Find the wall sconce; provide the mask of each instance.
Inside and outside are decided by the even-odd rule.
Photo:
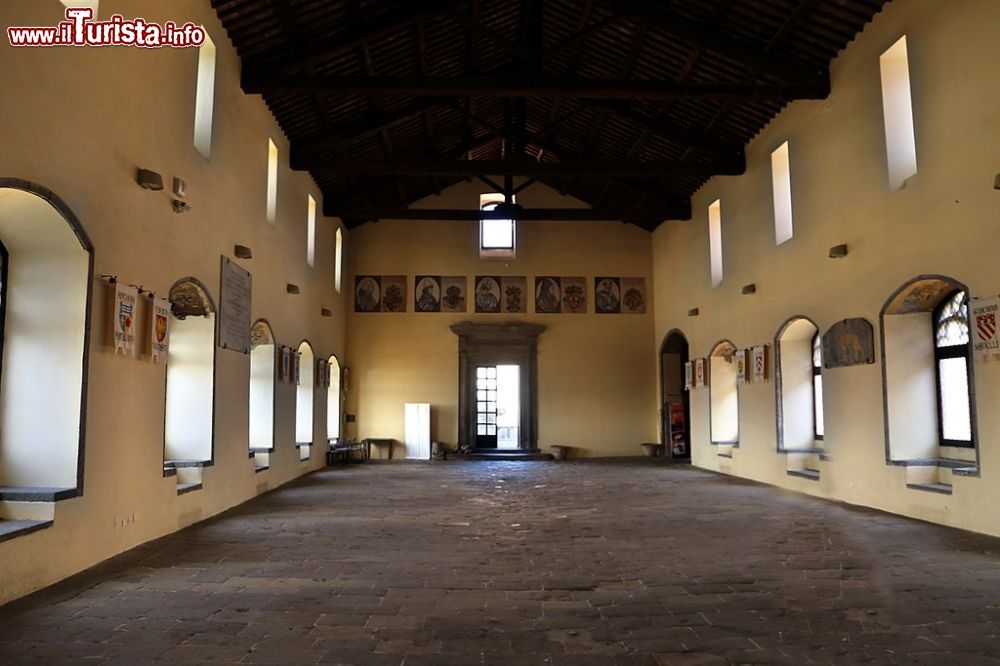
[[[742,294],[747,295],[756,293],[756,287],[755,283],[749,283],[751,284],[744,285],[742,289]]]
[[[848,255],[848,246],[845,244],[841,244],[831,247],[829,251],[829,258],[842,258]]]
[[[687,316],[692,317],[698,316],[699,314],[699,309],[697,308],[688,309]]]
[[[328,308],[321,308],[321,316],[324,317],[332,317],[332,310]]]
[[[174,177],[172,191],[174,195],[178,198],[182,199],[186,197],[186,182],[179,178]]]
[[[253,256],[250,248],[246,246],[240,245],[235,245],[234,253],[237,258],[246,259],[252,259]]]
[[[994,189],[999,190],[1000,190],[1000,173],[999,173],[995,176],[994,185]]]
[[[286,292],[289,294],[300,294],[300,289],[298,285],[290,283],[286,283]]]
[[[147,169],[139,168],[137,172],[136,181],[143,188],[155,191],[159,191],[164,189],[162,176],[157,172]]]

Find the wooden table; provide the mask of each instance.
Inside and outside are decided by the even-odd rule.
[[[388,459],[392,460],[392,457],[395,440],[390,438],[365,438],[362,443],[365,447],[365,458],[371,460],[371,447],[374,443],[375,446],[388,446]]]

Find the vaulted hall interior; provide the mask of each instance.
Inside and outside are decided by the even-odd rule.
[[[727,661],[973,661],[1000,658],[995,604],[1000,456],[1000,274],[992,257],[1000,192],[1000,3],[980,0],[207,0],[9,0],[0,6],[0,394],[0,605],[0,661],[165,660],[378,663],[679,663],[685,656]]]

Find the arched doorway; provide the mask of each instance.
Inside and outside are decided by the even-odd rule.
[[[673,330],[667,334],[661,347],[660,359],[661,403],[661,441],[664,445],[665,455],[674,460],[690,460],[690,438],[689,434],[690,414],[689,395],[685,388],[685,365],[689,360],[689,351],[687,339],[679,330]]]

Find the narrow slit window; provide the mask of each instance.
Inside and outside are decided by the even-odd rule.
[[[343,241],[342,230],[338,227],[335,236],[335,289],[337,293],[340,293],[342,289],[342,272],[343,250]]]
[[[311,267],[315,266],[316,227],[316,200],[310,195],[308,195],[307,204],[307,264]]]
[[[710,253],[710,262],[712,286],[716,287],[720,285],[723,279],[723,264],[722,245],[721,222],[721,204],[720,200],[716,200],[708,207],[709,227]]]
[[[774,208],[775,244],[780,245],[793,237],[792,202],[791,193],[789,153],[789,145],[787,141],[771,153],[772,184]]]
[[[266,218],[269,225],[276,226],[277,189],[278,155],[278,149],[273,140],[269,139],[268,144],[267,196],[267,207]]]
[[[194,146],[205,159],[210,159],[214,105],[216,66],[216,47],[206,32],[204,43],[198,49],[198,66],[196,90],[194,137]]]
[[[881,83],[886,142],[887,162],[890,188],[894,191],[904,186],[906,180],[917,173],[917,166],[914,127],[906,38],[905,35],[880,56]]]

